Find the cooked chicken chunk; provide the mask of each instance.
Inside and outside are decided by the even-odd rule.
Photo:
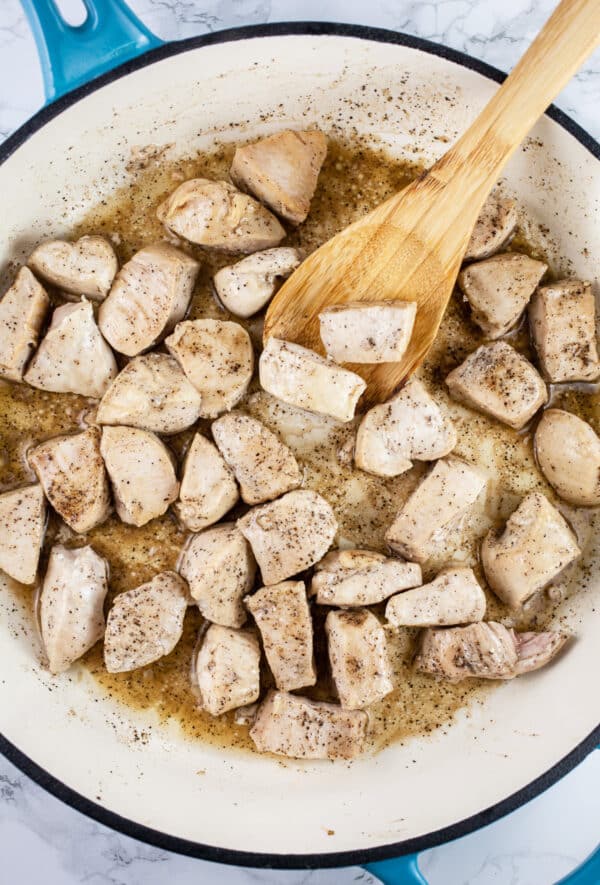
[[[508,253],[499,254],[468,266],[458,275],[458,283],[470,305],[473,319],[489,338],[496,339],[507,333],[518,321],[538,284],[547,269],[547,265],[521,253]]]
[[[214,276],[214,284],[218,297],[227,310],[237,316],[247,318],[258,312],[268,303],[275,293],[279,282],[288,278],[301,262],[303,255],[299,249],[288,247],[279,247],[252,254],[233,265],[221,268]]]
[[[51,240],[41,243],[30,256],[28,264],[36,273],[49,283],[72,295],[83,295],[100,302],[108,294],[118,269],[118,260],[111,243],[102,236],[83,236],[74,243],[58,240]]]
[[[355,607],[375,604],[384,600],[393,594],[422,584],[421,568],[418,564],[407,562],[402,559],[389,558],[380,553],[367,550],[354,549],[352,550],[335,550],[325,556],[316,566],[311,585],[311,594],[315,595],[317,604]]]
[[[390,547],[408,559],[424,563],[434,550],[436,544],[451,528],[455,526],[475,501],[486,485],[486,478],[476,467],[454,457],[448,457],[437,462],[433,468],[409,497],[386,533],[386,540]]]
[[[481,544],[481,559],[487,581],[496,594],[508,605],[515,607],[522,605],[532,594],[548,585],[581,553],[575,535],[564,518],[545,496],[537,492],[532,492],[526,496],[509,518],[502,531],[491,530]]]
[[[532,364],[510,345],[502,340],[491,344],[481,346],[447,376],[446,383],[453,398],[516,429],[521,429],[546,402],[548,397],[546,385]]]
[[[329,503],[317,493],[309,490],[294,490],[273,502],[252,509],[236,523],[244,536],[249,542],[259,566],[264,584],[276,584],[302,571],[320,560],[330,547],[337,531],[337,523]]]
[[[123,522],[137,526],[141,526],[166,512],[170,504],[177,499],[179,488],[171,455],[159,438],[152,433],[137,428],[104,426],[102,433],[101,451],[112,486],[117,514]]]
[[[253,616],[260,631],[267,660],[278,689],[288,691],[314,685],[316,681],[316,671],[313,652],[313,626],[304,581],[285,581],[280,583],[259,589],[256,593],[244,599],[246,606]]]
[[[335,418],[343,422],[352,420],[358,400],[367,385],[361,377],[329,361],[312,351],[299,345],[271,337],[267,342],[259,361],[260,382],[263,389],[290,405]]]
[[[234,473],[239,484],[242,498],[247,504],[256,504],[271,500],[301,485],[302,474],[293,453],[279,438],[260,422],[254,418],[239,412],[233,412],[218,419],[212,426],[212,433],[219,450]]]
[[[562,280],[537,290],[529,306],[529,318],[532,336],[545,377],[550,381],[556,383],[568,381],[594,381],[600,376],[600,363],[597,346],[595,319],[595,300],[590,283],[577,280]]]
[[[318,702],[283,692],[271,691],[258,710],[250,735],[259,752],[269,752],[294,758],[315,759],[354,759],[365,750],[368,716],[362,711],[350,711],[333,704]]]
[[[36,473],[48,500],[54,509],[74,531],[83,534],[105,521],[111,510],[109,484],[100,450],[100,430],[96,427],[91,427],[84,432],[52,438],[32,449],[28,454],[29,463]]]
[[[327,616],[325,626],[328,642],[328,651],[332,674],[340,702],[343,707],[351,710],[360,709],[380,700],[392,691],[393,686],[387,653],[384,629],[375,615],[365,609],[359,609],[352,611],[330,611]]]
[[[276,217],[257,201],[225,181],[216,181],[200,178],[184,182],[158,207],[157,216],[169,231],[193,243],[225,251],[252,252],[276,246],[287,234]]]
[[[216,522],[230,510],[239,501],[239,491],[232,472],[214,444],[200,434],[196,434],[186,454],[180,488],[179,499],[174,508],[181,522],[192,532],[198,532]]]
[[[101,398],[119,371],[114,356],[96,324],[91,303],[84,299],[80,302],[63,305],[55,309],[50,325],[24,376],[24,380],[36,388],[59,393],[73,393],[88,397]]]
[[[188,602],[188,588],[180,576],[171,571],[165,571],[155,576],[151,581],[116,596],[107,618],[104,645],[104,660],[107,671],[111,673],[131,671],[150,664],[168,654],[174,649],[182,635],[184,618]]]
[[[39,601],[39,614],[41,634],[47,656],[50,671],[55,674],[65,671],[97,642],[104,635],[105,623],[103,606],[108,587],[108,563],[89,546],[69,550],[60,544],[52,547]]]
[[[235,184],[257,197],[279,215],[294,224],[299,224],[307,217],[316,187],[319,173],[327,152],[327,140],[324,134],[316,130],[299,131],[285,130],[252,143],[236,149],[230,172],[231,177]]]
[[[386,618],[393,627],[408,626],[425,627],[458,625],[481,621],[485,615],[486,607],[486,597],[471,568],[446,568],[433,581],[420,587],[395,595],[388,601],[386,609]]]
[[[28,360],[37,344],[41,328],[50,304],[47,294],[28,268],[21,267],[12,285],[6,292],[0,301],[0,376],[15,381],[21,381]]]
[[[412,460],[435,460],[448,454],[457,444],[457,436],[453,423],[441,410],[420,381],[414,377],[409,379],[401,391],[386,403],[373,407],[364,415],[357,432],[354,459],[358,468],[380,476],[396,476],[412,468]]]
[[[0,494],[0,569],[17,581],[24,584],[31,584],[35,581],[46,522],[46,507],[42,486],[38,483],[11,490]]]
[[[243,598],[252,588],[256,570],[256,564],[249,544],[233,523],[225,523],[198,534],[192,535],[183,551],[178,570],[189,584],[191,596],[197,603],[201,613],[207,620],[224,626],[239,627],[246,621],[246,611],[243,604]]]
[[[471,260],[484,259],[498,252],[510,240],[518,222],[518,216],[514,201],[492,194],[485,202],[474,228],[464,256],[464,260]]]
[[[239,630],[224,626],[212,624],[205,633],[196,661],[196,676],[204,708],[213,716],[218,716],[230,710],[250,704],[258,700],[260,689],[260,647],[256,636],[246,630]]]
[[[167,243],[162,242],[144,248],[138,252],[119,271],[109,294],[99,308],[99,325],[104,336],[117,351],[128,356],[134,356],[149,348],[171,331],[183,317],[188,307],[199,268],[198,262],[180,250]]]
[[[97,413],[97,421],[101,424],[133,426],[158,433],[167,434],[178,433],[195,423],[201,413],[201,395],[187,378],[175,358],[163,353],[150,353],[133,358],[117,376],[102,398]]]
[[[329,358],[339,363],[346,362],[370,364],[401,361],[411,339],[417,309],[416,302],[387,301],[389,302],[349,303],[334,305],[327,308],[319,314],[321,339]]]
[[[508,679],[543,667],[557,655],[569,637],[560,632],[518,633],[495,622],[482,622],[462,627],[430,629],[423,631],[419,651],[415,660],[417,670],[451,682],[458,682],[467,677],[494,679]]]
[[[559,409],[549,409],[544,412],[535,434],[535,450],[538,464],[544,476],[560,497],[576,506],[600,506],[600,439],[589,424],[573,414]]]
[[[250,337],[244,328],[237,323],[211,319],[199,319],[179,323],[172,334],[165,341],[168,350],[177,360],[191,383],[201,394],[201,417],[212,418],[233,408],[247,391],[253,373],[254,357]]]

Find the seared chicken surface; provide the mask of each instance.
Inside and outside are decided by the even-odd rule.
[[[74,243],[58,240],[45,241],[36,248],[28,259],[28,264],[42,279],[67,293],[77,296],[83,295],[95,301],[102,301],[108,293],[118,270],[118,260],[111,243],[102,236],[83,236]]]
[[[298,224],[305,220],[310,209],[310,203],[316,188],[318,176],[327,152],[327,140],[324,134],[316,130],[297,131],[285,130],[236,149],[229,175],[236,185],[259,199],[279,215],[293,224]]]
[[[332,417],[344,422],[352,421],[357,403],[366,385],[360,376],[329,361],[312,351],[299,345],[271,337],[267,342],[259,360],[259,375],[262,388],[284,402],[303,409]]]
[[[195,423],[201,412],[201,395],[189,381],[175,359],[167,354],[150,353],[133,358],[116,377],[102,398],[97,413],[97,421],[101,424],[132,426],[163,434],[178,433]]]
[[[413,460],[433,461],[450,453],[457,443],[457,435],[452,421],[444,414],[419,380],[413,377],[409,379],[400,392],[387,402],[373,407],[364,415],[357,432],[354,456],[356,467],[379,476],[397,476],[411,469]]]
[[[99,325],[103,335],[115,350],[128,356],[134,356],[151,347],[168,334],[183,317],[188,307],[199,268],[198,262],[180,250],[167,243],[161,242],[144,248],[135,254],[119,271],[109,294],[100,306],[99,315]]]
[[[215,445],[198,432],[194,437],[185,456],[178,500],[174,508],[181,522],[192,532],[198,532],[216,522],[228,512],[239,500],[239,491],[233,474]]]
[[[325,626],[328,643],[328,651],[332,674],[341,706],[351,710],[361,709],[381,699],[391,692],[393,688],[390,665],[388,659],[384,629],[375,615],[364,608],[351,611],[330,611],[327,616]]]
[[[213,181],[206,179],[193,179],[183,183],[158,207],[157,216],[168,231],[196,244],[229,252],[253,252],[276,246],[285,236],[285,231],[275,216],[258,202],[226,181]]]
[[[240,486],[241,497],[247,504],[256,504],[271,500],[301,485],[302,474],[293,453],[279,438],[260,422],[250,416],[237,411],[223,416],[213,423],[212,428],[213,437],[223,457],[233,472]]]
[[[50,504],[73,531],[84,534],[107,519],[111,510],[110,489],[100,449],[101,432],[96,426],[80,433],[53,438],[33,448],[28,454],[28,462],[35,471]]]
[[[518,222],[518,214],[513,200],[491,194],[485,202],[474,228],[464,256],[464,260],[477,260],[487,258],[499,251],[510,241]]]
[[[393,627],[408,626],[419,627],[450,626],[480,621],[485,617],[486,605],[485,595],[471,568],[446,568],[430,583],[398,594],[389,599],[386,608],[386,619]]]
[[[288,247],[279,247],[251,254],[233,265],[221,268],[215,275],[213,280],[216,292],[221,302],[230,313],[245,318],[252,316],[263,308],[274,295],[279,282],[288,278],[301,262],[303,255],[299,249]]]
[[[533,365],[510,345],[502,340],[491,344],[481,346],[447,376],[446,383],[453,398],[516,429],[521,429],[547,401],[548,395],[545,383]]]
[[[370,364],[400,361],[405,353],[411,338],[417,309],[415,302],[388,301],[390,302],[349,303],[334,305],[327,308],[319,314],[321,339],[329,358],[339,363],[346,362]]]
[[[213,716],[218,716],[230,710],[250,704],[258,700],[260,691],[260,647],[257,637],[247,630],[240,630],[216,624],[211,624],[204,635],[195,663],[195,673],[202,700],[203,707]]]
[[[391,595],[420,585],[422,581],[421,565],[398,558],[391,558],[373,551],[357,549],[331,551],[316,565],[311,584],[311,594],[315,596],[317,604],[350,607],[370,605],[383,601]]]
[[[65,671],[94,645],[104,634],[105,624],[103,606],[108,587],[108,563],[89,546],[71,549],[56,544],[51,551],[39,601],[39,612],[40,628],[50,670],[54,675]]]
[[[150,664],[171,652],[182,636],[184,617],[188,602],[188,588],[184,581],[174,572],[166,571],[155,576],[151,581],[116,596],[107,618],[104,645],[104,657],[106,669],[111,673],[127,672]]]
[[[313,701],[299,696],[278,691],[271,691],[259,708],[249,735],[260,752],[269,752],[294,758],[313,759],[354,759],[365,750],[368,717],[364,711],[345,710],[338,705]]]
[[[253,349],[249,335],[243,327],[236,323],[210,319],[201,319],[179,323],[172,334],[165,341],[168,350],[176,358],[191,383],[201,394],[201,417],[212,418],[233,408],[247,391],[252,376],[254,365]]]
[[[535,451],[538,464],[544,476],[560,497],[576,506],[600,506],[600,439],[589,424],[570,412],[559,409],[546,409],[535,431]]]
[[[178,570],[189,585],[191,595],[197,604],[203,617],[214,623],[230,627],[241,627],[248,617],[242,601],[253,585],[256,571],[256,564],[249,544],[234,523],[224,523],[190,537],[183,551]]]
[[[84,299],[76,303],[63,305],[55,309],[50,325],[24,376],[24,380],[29,384],[40,389],[60,393],[72,393],[95,398],[101,398],[117,374],[118,368],[112,351],[102,336],[94,318],[92,304]]]
[[[259,629],[266,657],[278,689],[288,691],[314,685],[317,677],[313,653],[313,626],[304,581],[285,581],[280,583],[262,588],[244,600]]]
[[[46,524],[46,506],[42,486],[37,483],[0,493],[0,568],[13,579],[24,584],[31,584],[35,581]]]
[[[42,326],[50,304],[47,293],[28,268],[22,267],[18,272],[13,283],[0,300],[0,376],[13,381],[21,381],[27,363],[37,344]]]

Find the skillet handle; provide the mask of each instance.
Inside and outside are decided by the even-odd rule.
[[[418,866],[418,856],[415,854],[392,859],[366,864],[364,868],[373,875],[384,885],[427,885],[426,881],[423,877]],[[587,883],[576,883],[576,885],[587,885]]]
[[[63,19],[54,0],[20,0],[26,15],[36,43],[41,65],[47,104],[125,62],[161,45],[162,41],[152,34],[130,9],[124,0],[83,0],[87,13],[86,19],[80,26],[71,26]]]

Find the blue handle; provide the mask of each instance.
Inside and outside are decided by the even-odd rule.
[[[53,0],[21,0],[37,46],[43,77],[47,104],[125,62],[140,55],[148,50],[162,45],[162,41],[152,34],[134,14],[123,0],[83,0],[87,13],[86,20],[80,26],[72,26],[66,23]]]
[[[418,856],[416,854],[373,863],[365,865],[365,869],[377,878],[384,885],[427,885],[426,881],[423,877],[418,866]]]

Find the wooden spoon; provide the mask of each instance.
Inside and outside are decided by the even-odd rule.
[[[471,233],[485,199],[498,179],[499,173],[532,126],[600,40],[600,0],[563,0],[510,75],[464,135],[430,170],[367,215],[341,232],[310,255],[284,284],[271,303],[265,318],[264,339],[273,336],[295,342],[322,353],[318,316],[325,306],[351,301],[411,300],[418,303],[415,327],[408,350],[400,363],[349,366],[368,382],[364,405],[386,400],[421,363],[434,340],[450,298]]]

